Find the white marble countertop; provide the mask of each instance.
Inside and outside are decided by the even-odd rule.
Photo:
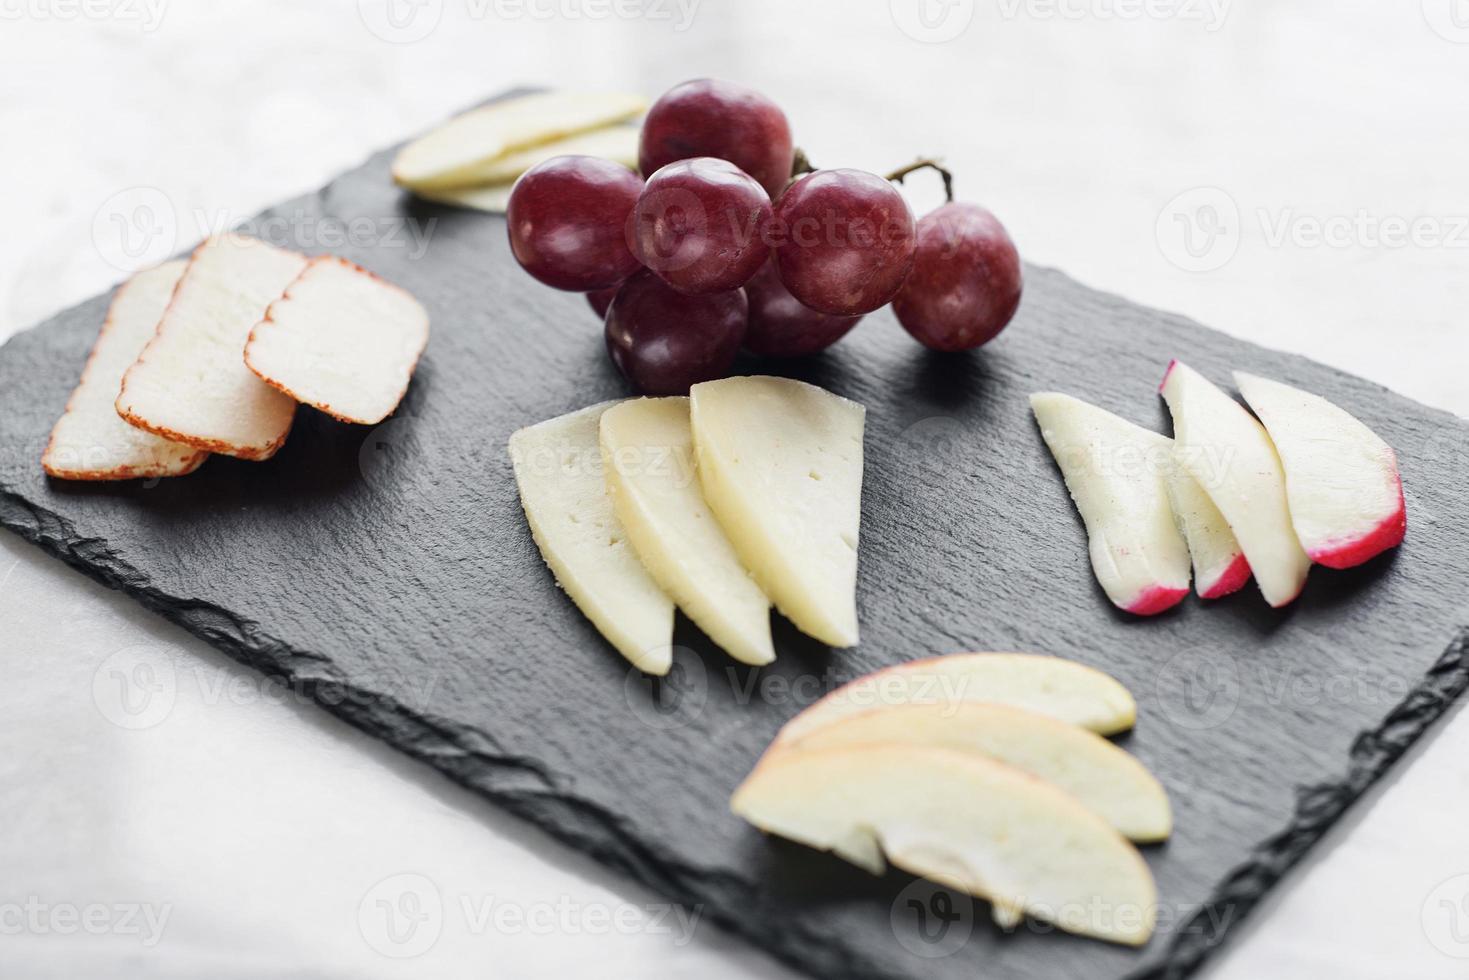
[[[0,121],[7,233],[0,237],[0,339],[275,200],[312,189],[365,155],[496,89],[523,83],[657,91],[696,74],[739,78],[777,97],[816,162],[886,170],[920,153],[943,154],[960,174],[959,192],[998,211],[1031,261],[1057,266],[1094,285],[1359,373],[1428,403],[1468,415],[1469,174],[1469,12],[1463,0],[891,0],[368,0],[305,4],[283,0],[0,0]],[[709,926],[660,913],[658,900],[266,682],[7,534],[0,534],[0,794],[0,961],[7,976],[598,976],[783,977],[782,967]],[[1451,978],[1469,969],[1468,717],[1456,711],[1333,832],[1206,972],[1214,980],[1276,976]],[[415,911],[417,929],[389,932],[383,910]],[[938,188],[919,185],[914,204],[933,204]]]

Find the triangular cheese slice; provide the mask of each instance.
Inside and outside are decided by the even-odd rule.
[[[670,670],[674,604],[650,577],[634,551],[607,495],[599,445],[599,424],[602,413],[616,402],[607,402],[519,430],[509,439],[509,449],[524,510],[536,543],[559,585],[612,645],[638,669],[661,676]]]
[[[691,386],[691,414],[699,474],[705,497],[743,563],[779,609],[801,630],[832,647],[848,647],[859,641],[855,597],[863,463],[864,407],[804,382],[774,377],[737,377]]]
[[[607,486],[616,512],[642,562],[657,583],[699,627],[732,656],[745,663],[761,666],[774,660],[770,623],[770,602],[745,569],[704,498],[695,469],[688,397],[632,399],[610,408],[601,416],[600,435]]]

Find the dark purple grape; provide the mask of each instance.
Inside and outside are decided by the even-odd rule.
[[[513,187],[507,207],[507,222],[512,253],[528,273],[547,285],[563,290],[588,291],[611,287],[636,272],[640,265],[628,247],[624,228],[642,187],[642,180],[626,167],[605,159],[588,156],[558,156],[545,161],[525,172]]]
[[[938,351],[959,351],[981,346],[1001,332],[1014,316],[1022,295],[1022,270],[1019,255],[1005,228],[991,212],[975,204],[949,203],[924,216],[918,223],[918,241],[914,266],[893,304],[896,316],[908,332],[923,344]]]
[[[763,94],[734,83],[709,79],[695,79],[673,87],[657,100],[647,113],[640,136],[640,171],[649,175],[670,163],[693,157],[714,157],[731,162],[759,182],[773,200],[778,197],[790,179],[795,154],[789,122],[783,112]]]
[[[745,336],[748,306],[743,290],[692,296],[677,292],[646,271],[625,283],[614,298],[606,318],[606,341],[611,359],[623,375],[638,389],[648,395],[683,395],[692,384],[726,376]]]
[[[819,312],[800,303],[783,284],[772,259],[745,286],[749,307],[749,325],[745,340],[745,348],[758,356],[791,357],[811,354],[824,349],[839,340],[861,320],[861,316],[836,316]]]
[[[832,169],[806,174],[790,186],[777,203],[771,232],[776,242],[774,252],[782,282],[800,302],[818,311],[836,315],[859,315],[875,310],[891,300],[901,286],[913,262],[916,224],[905,199],[889,182],[873,174],[852,169]]]
[[[633,254],[669,286],[688,295],[721,292],[739,288],[758,271],[770,252],[767,237],[772,214],[771,200],[759,183],[730,162],[710,157],[697,157],[668,164],[649,177],[635,206],[629,231]]]
[[[611,287],[586,293],[587,299],[591,307],[600,319],[605,319],[607,311],[621,284]]]

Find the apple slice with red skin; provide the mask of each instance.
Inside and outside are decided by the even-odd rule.
[[[1199,483],[1176,464],[1169,485],[1170,496],[1176,520],[1187,541],[1193,563],[1195,589],[1200,598],[1207,600],[1219,598],[1240,590],[1251,578],[1250,566],[1227,522]]]
[[[1158,614],[1178,604],[1189,593],[1190,561],[1188,547],[1174,519],[1168,486],[1173,470],[1172,441],[1079,399],[1056,393],[1036,393],[1030,400],[1044,439],[1059,466],[1067,488],[1085,523],[1093,572],[1110,600],[1121,610],[1143,616]]]
[[[1402,543],[1406,530],[1406,507],[1396,457],[1390,446],[1354,416],[1321,397],[1276,381],[1235,371],[1236,385],[1269,433],[1283,462],[1292,523],[1301,543],[1312,561],[1337,569],[1354,567]]]
[[[1264,427],[1240,404],[1193,369],[1176,360],[1171,363],[1160,387],[1174,421],[1176,461],[1198,482],[1222,514],[1237,539],[1264,597],[1272,607],[1283,607],[1296,599],[1302,590],[1311,564],[1292,526],[1285,485],[1285,474],[1275,447]]]

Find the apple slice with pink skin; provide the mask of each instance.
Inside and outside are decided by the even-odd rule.
[[[1235,371],[1236,386],[1270,434],[1284,466],[1287,496],[1294,530],[1310,559],[1337,570],[1356,566],[1403,542],[1406,529],[1406,509],[1396,457],[1391,447],[1355,417],[1321,397],[1273,380]]]
[[[1174,519],[1168,486],[1173,468],[1171,440],[1078,399],[1058,393],[1036,393],[1030,399],[1038,423],[1086,527],[1093,570],[1108,598],[1120,609],[1138,615],[1154,615],[1173,607],[1189,593],[1190,559],[1187,545]]]
[[[1251,569],[1228,523],[1200,484],[1179,465],[1175,465],[1170,482],[1170,496],[1176,520],[1188,544],[1193,564],[1195,590],[1201,599],[1210,600],[1231,594],[1242,588],[1251,578]]]
[[[1226,520],[1240,546],[1264,597],[1272,607],[1282,607],[1297,598],[1304,586],[1310,564],[1292,525],[1286,492],[1284,471],[1275,446],[1264,427],[1240,404],[1193,369],[1176,360],[1171,363],[1159,389],[1172,414],[1175,432],[1175,459],[1196,480]]]

